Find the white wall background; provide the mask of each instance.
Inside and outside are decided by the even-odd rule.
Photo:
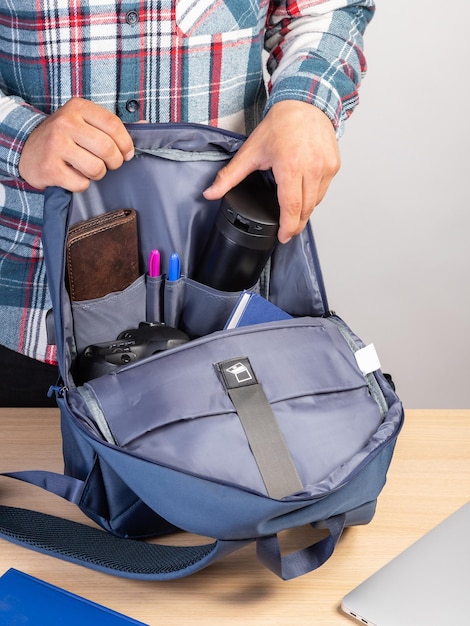
[[[470,69],[470,0],[456,0],[450,4],[435,0],[377,0],[377,12],[366,34],[365,47],[369,70],[361,90],[361,103],[347,123],[345,133],[341,141],[342,169],[333,182],[327,197],[316,210],[312,220],[331,308],[344,318],[362,339],[375,344],[384,370],[392,374],[406,408],[470,408]]]

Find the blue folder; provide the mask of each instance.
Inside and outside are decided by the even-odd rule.
[[[86,624],[104,626],[122,626],[126,625],[149,626],[130,618],[24,573],[14,569],[9,569],[0,579],[0,626],[16,626],[20,624],[31,626],[82,626]]]

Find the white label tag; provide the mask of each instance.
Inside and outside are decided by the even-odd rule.
[[[381,368],[380,362],[376,351],[373,343],[372,343],[355,352],[355,357],[358,365],[361,371],[364,375],[371,373]]]

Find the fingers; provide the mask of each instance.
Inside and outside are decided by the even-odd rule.
[[[110,170],[116,169],[122,165],[123,161],[131,159],[134,154],[132,139],[120,119],[109,111],[98,105],[86,100],[75,98],[68,102],[38,126],[31,134],[24,146],[19,165],[20,174],[28,183],[41,190],[48,186],[61,186],[71,191],[82,191],[88,187],[91,180],[100,180]]]
[[[274,111],[276,105],[272,108],[275,120],[274,128],[280,127],[284,129],[275,133],[281,140],[277,145],[278,149],[272,164],[273,172],[278,188],[278,196],[281,209],[280,224],[278,239],[284,243],[302,231],[315,208],[323,199],[332,180],[340,168],[340,158],[338,145],[333,126],[325,114],[314,106],[303,103],[286,101]],[[280,124],[280,114],[291,123]]]
[[[318,202],[319,188],[303,177],[302,172],[294,168],[287,170],[281,167],[277,172],[273,169],[274,177],[276,181],[280,208],[280,223],[278,238],[281,243],[286,243],[296,234],[302,231],[314,208]],[[220,170],[211,186],[203,192],[204,197],[209,200],[219,199],[256,169],[261,169],[256,167],[250,168],[246,165],[238,167],[238,153],[231,163]]]
[[[302,231],[315,207],[319,203],[320,188],[325,188],[325,184],[321,185],[317,178],[304,177],[302,169],[294,166],[291,161],[287,167],[282,164],[273,167],[273,173],[277,186],[278,199],[280,208],[280,223],[278,238],[281,243],[286,243],[295,235]],[[243,159],[242,148],[228,165],[220,170],[211,186],[203,192],[204,197],[209,200],[219,199],[256,169],[261,169],[259,165],[250,167],[249,163]]]
[[[278,238],[281,243],[286,243],[295,235],[302,230],[309,216],[316,204],[316,186],[313,184],[309,184],[309,180],[304,178],[302,170],[293,166],[288,169],[284,168],[276,168],[273,172],[277,185],[278,198],[280,207],[280,222],[278,234]]]
[[[244,144],[228,164],[219,170],[211,186],[203,192],[204,197],[209,200],[214,200],[219,199],[248,176],[251,173],[257,169],[260,169],[258,161],[250,155],[249,147],[249,144]]]
[[[108,169],[116,169],[122,164],[122,160],[130,160],[134,155],[134,147],[130,136],[120,119],[109,111],[90,102],[86,101],[82,101],[80,113],[86,125],[87,132],[84,137],[76,137],[77,144],[83,147],[93,153],[104,161]]]
[[[295,101],[284,101],[274,104],[268,114],[248,138],[229,164],[220,170],[211,187],[205,190],[204,195],[207,199],[215,200],[220,198],[235,185],[242,181],[248,174],[257,169],[263,170],[272,169],[277,186],[280,209],[280,226],[278,234],[279,241],[284,243],[302,231],[314,209],[322,200],[332,179],[340,168],[340,157],[334,129],[328,117],[321,111],[312,105]]]
[[[277,184],[279,204],[281,208],[280,223],[278,238],[281,243],[286,243],[294,236],[300,233],[305,227],[316,206],[322,201],[334,176],[338,172],[339,164],[335,157],[328,164],[318,155],[315,161],[309,164],[311,168],[307,171],[298,164],[290,163],[289,167],[273,168],[273,173]]]

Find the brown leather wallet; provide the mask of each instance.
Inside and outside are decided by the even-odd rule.
[[[99,298],[112,292],[123,290],[139,277],[139,270],[137,222],[136,212],[132,209],[117,209],[75,224],[69,230],[66,247],[67,286],[71,300],[78,301]]]

